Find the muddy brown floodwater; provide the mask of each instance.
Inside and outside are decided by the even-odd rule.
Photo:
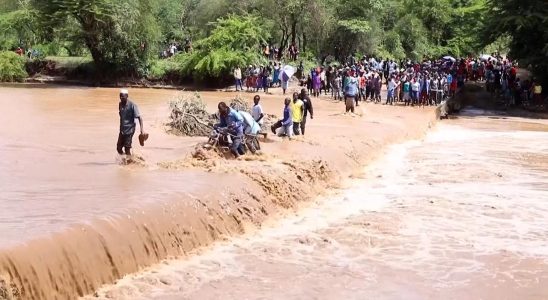
[[[88,221],[97,216],[106,218],[146,202],[164,201],[181,188],[179,182],[189,182],[190,174],[171,174],[167,176],[151,176],[150,172],[138,172],[117,167],[115,151],[117,124],[116,89],[70,88],[0,88],[0,118],[2,122],[0,129],[0,225],[0,248],[7,247],[61,230],[72,223]],[[145,116],[147,129],[151,131],[157,131],[150,125],[165,118],[162,105],[174,96],[175,92],[152,91],[137,91],[133,96],[147,100],[138,102]],[[167,136],[155,134],[155,139],[162,138],[156,145],[142,151],[151,159],[167,156],[176,157],[179,142]]]
[[[0,87],[0,158],[0,299],[71,299],[93,293],[102,286],[168,258],[181,258],[216,241],[226,240],[261,226],[265,221],[279,219],[288,211],[295,211],[331,187],[339,186],[340,181],[382,153],[386,145],[424,135],[435,119],[433,109],[390,108],[371,105],[361,106],[356,115],[342,114],[343,104],[325,99],[314,99],[315,120],[309,120],[307,135],[290,141],[271,136],[264,143],[261,155],[247,156],[241,161],[227,160],[211,155],[197,159],[192,157],[195,147],[205,138],[185,138],[166,134],[165,122],[168,116],[168,101],[176,98],[181,91],[130,89],[130,98],[139,105],[150,138],[145,147],[136,146],[134,151],[145,159],[143,163],[128,166],[120,165],[115,149],[118,130],[118,89],[22,85]],[[266,113],[281,114],[284,95],[261,95]],[[229,92],[202,92],[202,97],[212,113],[220,100],[228,100],[237,94]],[[250,102],[254,94],[242,93]]]
[[[307,136],[288,141],[273,137],[263,144],[262,154],[237,161],[211,157],[197,159],[190,157],[201,138],[184,138],[165,134],[168,104],[180,91],[130,89],[130,97],[140,106],[150,138],[145,147],[135,147],[144,164],[121,166],[115,150],[118,128],[117,89],[19,86],[0,89],[0,299],[73,299],[77,298],[142,299],[546,299],[548,282],[548,126],[547,121],[500,117],[486,112],[468,111],[468,115],[433,126],[436,113],[430,109],[361,105],[356,115],[342,114],[343,104],[325,99],[314,99],[315,119],[308,122]],[[281,114],[283,95],[263,95],[263,106],[268,113]],[[228,92],[205,92],[201,94],[212,113],[218,102],[236,96]],[[243,94],[250,102],[253,94]]]
[[[347,188],[323,196],[310,207],[242,238],[222,243],[189,259],[169,261],[123,279],[116,285],[103,288],[100,293],[102,298],[129,299],[514,299],[548,299],[548,121],[476,116],[443,122],[423,140],[396,145],[381,159],[364,169],[362,178],[350,179]]]

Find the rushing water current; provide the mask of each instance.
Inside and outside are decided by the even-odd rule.
[[[99,291],[99,296],[120,299],[548,299],[548,139],[547,122],[542,120],[505,119],[482,116],[474,116],[442,123],[423,140],[393,146],[383,158],[365,169],[363,177],[352,179],[347,188],[331,192],[305,209],[243,237],[215,244],[212,248],[185,259],[169,261],[123,279]]]

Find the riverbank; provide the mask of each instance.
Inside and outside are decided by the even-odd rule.
[[[73,79],[69,79],[64,76],[56,76],[40,75],[27,78],[23,84],[38,85],[44,85],[71,86],[94,87],[102,87],[106,88],[113,87],[136,88],[148,88],[161,89],[182,90],[189,86],[168,84],[145,80],[128,80],[116,82],[104,82],[98,83],[93,81]]]
[[[205,156],[193,158],[194,146],[204,138],[179,138],[165,134],[165,102],[144,103],[141,108],[150,124],[151,139],[142,151],[147,165],[124,167],[109,165],[101,166],[101,170],[117,169],[125,181],[120,188],[115,182],[104,184],[115,192],[105,193],[106,202],[98,196],[83,198],[73,197],[73,201],[80,203],[81,209],[87,209],[88,202],[98,202],[107,207],[118,201],[117,190],[122,187],[121,198],[155,198],[138,200],[135,204],[113,209],[95,208],[79,221],[66,226],[46,237],[34,238],[0,250],[0,273],[12,294],[18,294],[25,299],[64,299],[91,294],[102,285],[115,282],[122,277],[168,258],[181,257],[194,250],[231,237],[261,226],[264,221],[282,217],[285,213],[299,209],[327,189],[338,186],[342,178],[346,178],[383,153],[388,145],[410,139],[420,138],[435,122],[434,108],[393,107],[368,104],[360,106],[357,115],[342,114],[344,104],[325,99],[315,100],[315,119],[308,122],[307,136],[288,141],[273,137],[272,141],[263,145],[263,154],[237,161]],[[92,157],[98,157],[113,147],[99,137],[108,135],[113,126],[95,128],[90,132],[86,124],[95,124],[94,116],[92,120],[83,120],[82,128],[75,129],[44,143],[70,143],[72,133],[76,136],[91,134],[90,139],[97,142],[90,151]],[[83,92],[101,92],[99,102],[87,104],[79,113],[90,114],[90,109],[102,108],[98,115],[102,118],[111,114],[108,98],[115,99],[116,89],[91,89]],[[261,100],[266,111],[276,113],[281,110],[283,97],[279,95],[264,95]],[[202,97],[212,111],[219,100],[229,99],[234,93],[205,92]],[[82,91],[65,89],[57,95],[74,101]],[[132,98],[138,103],[141,97],[154,97],[154,91],[131,91]],[[71,187],[71,173],[58,169],[64,174],[62,184]],[[86,187],[93,190],[100,177],[96,173],[95,180],[86,180]],[[53,173],[61,165],[55,160],[46,162]],[[20,91],[12,89],[2,91],[15,97]],[[78,174],[90,167],[82,164],[73,174]],[[57,113],[54,109],[42,107],[39,112]],[[59,111],[60,116],[73,117],[71,112]],[[16,115],[6,121],[15,123]],[[46,155],[60,155],[54,150]],[[13,115],[20,109],[7,111]],[[251,94],[242,95],[251,101]],[[20,172],[33,172],[26,168]]]
[[[175,70],[161,69],[161,74],[151,74],[148,76],[115,76],[111,74],[98,75],[92,61],[91,57],[46,57],[42,59],[27,59],[25,65],[27,76],[20,82],[24,84],[44,84],[77,86],[100,87],[148,88],[169,89],[184,89],[190,87],[195,87],[197,83],[193,83],[191,78],[184,78]],[[155,61],[155,63],[167,61]]]

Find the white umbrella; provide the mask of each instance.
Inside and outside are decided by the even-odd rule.
[[[298,70],[294,67],[289,65],[285,65],[284,67],[283,65],[282,72],[283,80],[285,81],[289,81],[296,72]]]
[[[449,60],[453,62],[457,61],[456,60],[454,57],[450,56],[444,56],[443,59],[445,60]]]
[[[484,54],[480,56],[480,60],[485,61],[491,60],[492,61],[498,61],[497,59],[492,56],[487,54]]]

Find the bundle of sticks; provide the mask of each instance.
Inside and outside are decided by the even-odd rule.
[[[209,136],[213,128],[213,125],[219,122],[219,117],[217,113],[211,114],[206,110],[206,106],[198,93],[193,94],[183,94],[170,103],[171,115],[168,124],[170,131],[175,134],[187,136]],[[237,97],[228,101],[228,104],[233,110],[251,112],[251,105],[238,95]],[[269,127],[277,121],[277,116],[266,114],[263,119],[264,122],[262,128],[263,132],[269,132]]]
[[[196,93],[192,95],[182,95],[170,103],[171,114],[169,123],[167,124],[171,129],[173,133],[188,136],[207,136],[210,134],[214,124],[218,122],[218,118],[216,114],[211,114],[207,112],[205,103],[202,100],[199,94]]]

